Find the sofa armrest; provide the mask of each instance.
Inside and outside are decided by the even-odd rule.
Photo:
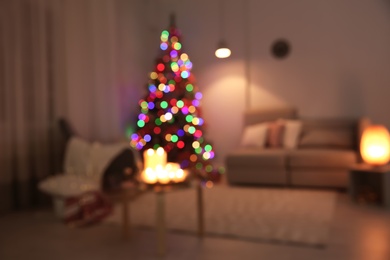
[[[358,148],[357,146],[359,158],[359,162],[363,162],[362,156],[361,156],[360,152],[360,148],[361,138],[363,133],[366,128],[372,124],[372,120],[367,117],[360,117],[358,123],[357,135],[358,141],[357,139]]]

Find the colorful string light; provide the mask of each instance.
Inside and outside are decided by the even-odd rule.
[[[211,145],[205,142],[203,135],[203,129],[204,121],[198,109],[202,95],[197,89],[194,83],[194,77],[191,72],[193,65],[189,58],[188,54],[182,52],[182,45],[177,29],[172,28],[169,30],[162,30],[160,37],[161,42],[159,46],[162,53],[161,58],[156,62],[155,70],[149,74],[148,95],[139,101],[140,111],[136,123],[137,127],[137,131],[130,136],[130,144],[137,149],[142,149],[163,147],[166,151],[178,156],[174,160],[178,161],[183,168],[191,167],[208,172],[212,172],[214,168],[206,162],[214,157],[215,154]],[[180,150],[180,153],[173,151],[176,149]]]

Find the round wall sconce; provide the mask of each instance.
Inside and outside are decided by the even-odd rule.
[[[287,57],[290,51],[290,44],[286,41],[288,40],[280,39],[278,40],[276,40],[271,46],[271,52],[275,58],[282,59]]]

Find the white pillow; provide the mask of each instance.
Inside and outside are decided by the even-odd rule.
[[[87,141],[79,137],[72,137],[67,144],[65,155],[64,164],[64,169],[65,173],[72,174],[81,175],[85,175],[88,169],[88,165],[90,154],[91,148],[91,144]]]
[[[109,165],[124,149],[129,148],[129,143],[125,142],[112,143],[108,144],[103,144],[95,141],[92,145],[89,160],[88,171],[85,173],[87,177],[93,178],[100,181],[105,170]]]
[[[261,124],[252,125],[245,127],[243,135],[241,141],[241,146],[248,147],[264,147],[265,145],[268,127],[268,123],[259,123]]]
[[[296,148],[298,144],[298,140],[302,130],[302,122],[299,120],[284,120],[285,128],[283,139],[283,146],[286,148],[292,149]]]
[[[78,196],[88,191],[96,191],[100,190],[101,182],[101,178],[105,170],[108,166],[115,158],[121,152],[126,148],[130,148],[128,142],[123,142],[108,144],[102,144],[97,142],[90,144],[89,142],[78,137],[74,137],[68,142],[66,153],[64,166],[65,170],[64,174],[49,177],[43,180],[39,184],[39,189],[43,192],[56,196],[65,197],[74,196]]]

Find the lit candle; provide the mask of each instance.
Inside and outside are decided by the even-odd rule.
[[[178,169],[176,172],[175,176],[176,178],[175,177],[176,182],[181,182],[185,180],[186,175],[185,175],[183,170],[182,169]]]
[[[168,173],[165,168],[164,166],[164,168],[160,166],[158,166],[156,170],[157,172],[158,181],[162,184],[166,184],[169,183],[170,179],[168,175]]]
[[[154,159],[153,161],[155,152],[153,149],[149,149],[144,152],[144,169],[148,169],[149,168],[153,170],[154,168],[155,170],[155,163]]]
[[[172,181],[176,183],[184,181],[187,175],[186,171],[183,171],[178,163],[167,163],[167,154],[164,149],[161,147],[156,150],[149,149],[144,152],[144,170],[141,175],[144,182],[150,184],[154,184],[158,182],[162,184],[167,184]]]
[[[165,151],[162,147],[159,147],[156,152],[155,154],[156,166],[160,165],[164,168],[167,163],[167,153]]]
[[[143,180],[147,183],[152,184],[157,182],[157,175],[155,171],[151,168],[146,168],[146,169],[143,173]]]
[[[163,167],[165,167],[167,160],[167,155],[165,151],[162,147],[159,147],[156,151],[152,149],[149,149],[144,152],[144,167],[145,169],[150,168],[154,170],[156,170],[156,168],[159,164],[160,165]]]
[[[166,170],[168,174],[170,180],[175,181],[175,173],[176,169],[180,168],[179,167],[179,165],[175,163],[167,163],[166,168]]]

